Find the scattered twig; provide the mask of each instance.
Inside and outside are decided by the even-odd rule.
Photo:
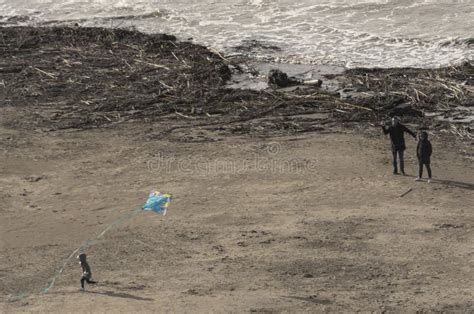
[[[134,73],[135,69],[136,68],[134,68],[124,59],[123,60],[124,62]]]
[[[191,119],[197,119],[194,117],[192,117],[181,113],[177,111],[176,110],[175,114],[184,118]]]
[[[223,60],[230,63],[231,62],[220,54],[222,53],[220,53],[216,50],[212,48],[209,48],[209,50],[213,52],[217,55]]]
[[[96,115],[104,118],[110,122],[113,120],[111,119],[104,114],[98,113],[93,113]]]
[[[158,81],[159,83],[169,89],[173,89],[173,87],[168,85],[161,81]]]
[[[56,76],[54,74],[50,73],[47,72],[40,69],[36,67],[33,67],[34,69],[43,74],[53,79],[56,79]]]
[[[190,67],[184,60],[180,59],[176,56],[174,52],[171,51],[171,53],[177,61],[182,62],[185,66],[190,68]]]
[[[173,41],[169,40],[169,41],[173,46],[177,48],[178,47]]]
[[[361,109],[368,111],[373,111],[373,109],[357,105],[346,103],[341,103],[342,106],[347,106],[356,108]]]
[[[262,91],[274,97],[275,98],[276,98],[281,101],[285,102],[286,101],[282,98],[266,90],[264,90]]]
[[[403,197],[412,191],[413,189],[410,187],[409,189],[400,195],[399,196],[399,197]]]

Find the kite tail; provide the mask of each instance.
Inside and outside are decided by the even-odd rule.
[[[121,224],[126,221],[132,218],[142,211],[142,208],[139,208],[120,217],[116,220],[108,225],[105,229],[92,240],[88,240],[82,243],[81,246],[74,250],[63,263],[62,266],[53,278],[52,278],[48,287],[43,290],[42,293],[45,294],[54,286],[56,279],[60,276],[70,260],[76,253],[82,252],[95,243],[107,232],[114,227]]]

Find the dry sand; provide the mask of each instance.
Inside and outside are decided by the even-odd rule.
[[[13,107],[2,107],[0,135],[0,240],[0,312],[204,312],[332,312],[377,311],[403,312],[426,311],[472,312],[474,308],[474,230],[474,174],[472,161],[460,155],[454,144],[440,137],[433,139],[434,152],[432,168],[436,180],[432,183],[413,181],[416,168],[413,139],[407,140],[407,177],[391,175],[389,142],[377,128],[361,135],[351,132],[315,133],[266,139],[230,136],[214,142],[173,142],[152,135],[160,124],[124,123],[108,129],[46,132],[17,128],[11,124],[21,113]],[[94,278],[100,282],[97,286],[87,286],[85,292],[79,291],[80,267],[73,259],[48,294],[40,294],[68,255],[85,240],[93,238],[118,217],[142,205],[150,191],[155,189],[174,194],[171,208],[165,217],[145,212],[110,231],[87,251]],[[400,198],[411,187],[411,192]]]

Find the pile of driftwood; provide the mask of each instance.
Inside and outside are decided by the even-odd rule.
[[[97,127],[132,119],[151,121],[168,120],[185,120],[189,126],[197,125],[224,128],[238,133],[257,132],[265,133],[280,132],[303,132],[316,129],[315,122],[328,123],[336,118],[342,102],[337,97],[319,92],[317,88],[306,90],[306,97],[278,92],[227,89],[224,84],[231,78],[230,66],[238,71],[239,66],[216,52],[188,42],[177,42],[174,36],[160,34],[148,35],[142,33],[117,29],[66,27],[40,28],[22,27],[0,28],[0,94],[2,105],[21,106],[36,118],[35,124],[52,129]],[[312,113],[329,113],[321,122],[323,116],[311,118]],[[307,115],[303,120],[298,115]]]
[[[220,88],[230,77],[229,68],[224,64],[222,59],[204,47],[185,42],[177,43],[175,37],[166,35],[147,35],[136,32],[95,28],[29,28],[18,27],[0,29],[0,96],[4,105],[27,106],[38,106],[38,114],[44,116],[45,120],[60,121],[62,127],[86,127],[115,121],[134,116],[145,117],[177,112],[184,108],[197,113],[200,106],[204,106],[214,90]]]
[[[375,110],[392,115],[405,115],[412,118],[422,117],[421,123],[431,127],[443,128],[463,138],[473,139],[472,131],[474,119],[474,67],[472,63],[467,62],[459,66],[437,69],[413,69],[409,68],[393,69],[355,69],[346,71],[343,79],[346,85],[357,91],[356,96],[348,99],[349,102],[354,102]]]
[[[225,83],[232,77],[231,69],[239,72],[241,60],[231,60],[205,47],[187,42],[178,42],[174,36],[159,34],[149,35],[137,32],[118,29],[67,27],[40,28],[22,27],[0,28],[0,105],[21,107],[34,119],[26,124],[30,127],[35,125],[51,129],[100,127],[128,120],[136,120],[177,122],[163,132],[168,133],[183,127],[197,127],[235,133],[260,133],[264,135],[313,131],[329,125],[372,123],[396,114],[423,125],[443,128],[469,139],[472,134],[470,127],[436,120],[434,115],[454,115],[460,107],[473,108],[472,69],[472,64],[438,70],[400,69],[375,70],[371,69],[358,69],[350,70],[336,78],[341,83],[341,91],[337,93],[324,92],[317,85],[286,92],[275,90],[256,91],[228,89]],[[435,113],[429,118],[425,112]]]

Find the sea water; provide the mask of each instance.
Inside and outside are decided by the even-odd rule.
[[[0,24],[5,25],[45,25],[78,24],[82,26],[100,26],[133,29],[149,33],[156,32],[174,34],[181,40],[188,40],[211,47],[228,55],[237,54],[247,54],[260,60],[296,63],[334,65],[348,67],[413,67],[432,68],[459,64],[473,59],[474,37],[474,0],[298,0],[155,0],[0,0]]]

